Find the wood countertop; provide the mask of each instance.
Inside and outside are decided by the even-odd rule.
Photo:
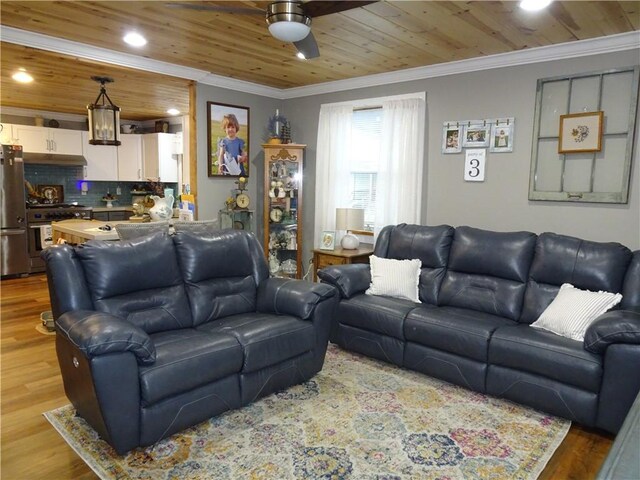
[[[94,220],[80,220],[72,219],[51,223],[54,243],[59,237],[73,243],[81,243],[88,240],[118,240],[118,236],[114,228],[114,224],[125,223],[132,223],[128,221],[115,221],[109,222]],[[111,230],[101,230],[101,227],[111,226]]]

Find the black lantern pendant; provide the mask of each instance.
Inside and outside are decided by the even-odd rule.
[[[92,80],[100,82],[101,86],[100,93],[93,104],[87,106],[88,113],[89,133],[89,143],[93,145],[110,145],[117,146],[121,144],[120,139],[120,123],[119,125],[120,108],[113,104],[106,92],[105,83],[110,83],[114,80],[108,77],[92,76]]]

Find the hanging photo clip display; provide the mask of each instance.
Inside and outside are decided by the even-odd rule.
[[[476,120],[466,120],[448,121],[443,123],[442,148],[442,153],[460,153],[463,147],[466,148],[489,147],[489,151],[493,153],[499,153],[512,152],[515,127],[515,121],[514,117],[506,117],[504,118],[499,118]]]

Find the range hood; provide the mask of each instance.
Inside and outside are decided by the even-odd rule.
[[[86,166],[87,162],[84,156],[80,155],[57,154],[47,153],[42,153],[26,152],[23,152],[23,159],[25,164],[39,164],[65,166]]]

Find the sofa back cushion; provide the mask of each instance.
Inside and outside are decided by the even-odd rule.
[[[116,242],[90,241],[77,248],[76,253],[82,264],[89,291],[96,309],[122,317],[149,333],[194,326],[172,240],[167,233],[156,233],[128,241]]]
[[[495,232],[467,227],[458,227],[455,231],[447,269],[438,300],[438,304],[465,308],[488,313],[516,320],[520,316],[526,285],[527,277],[531,263],[536,242],[536,235],[530,232]]]
[[[436,304],[438,295],[445,272],[454,231],[453,227],[447,225],[435,226],[425,226],[401,224],[394,226],[387,226],[380,232],[376,244],[374,254],[379,257],[401,260],[419,259],[422,263],[419,284],[419,299],[425,303]]]
[[[235,230],[211,230],[207,232],[190,232],[178,231],[174,237],[178,259],[182,272],[189,301],[193,314],[194,324],[198,325],[234,314],[256,312],[257,285],[268,276],[266,261],[257,241],[251,233]]]
[[[535,249],[535,254],[529,275],[524,305],[520,321],[529,324],[535,321],[556,296],[562,284],[568,283],[581,290],[604,291],[614,293],[622,293],[623,281],[632,257],[632,251],[618,243],[602,243],[583,240],[578,238],[551,233],[544,233],[539,236]]]
[[[640,250],[633,252],[633,257],[627,270],[623,286],[623,298],[621,304],[621,309],[633,309],[640,312]]]

